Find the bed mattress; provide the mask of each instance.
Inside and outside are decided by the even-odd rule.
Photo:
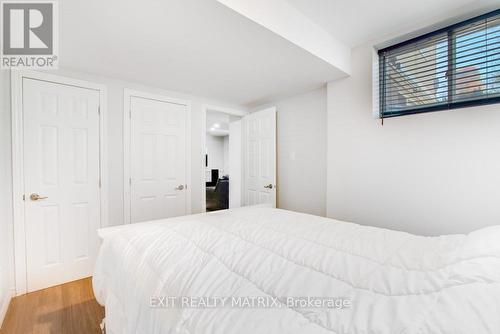
[[[311,333],[442,333],[459,334],[500,333],[500,226],[489,227],[466,235],[452,235],[436,237],[423,237],[401,232],[371,227],[277,209],[249,207],[131,225],[103,231],[103,241],[97,261],[93,282],[96,298],[106,309],[107,334],[190,333],[258,334]]]

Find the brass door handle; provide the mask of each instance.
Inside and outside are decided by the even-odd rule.
[[[184,184],[183,186],[182,184],[178,186],[174,189],[179,190],[183,190],[184,188]]]
[[[30,199],[33,201],[42,200],[42,199],[46,199],[49,197],[45,197],[38,195],[40,194],[33,193],[30,195]]]
[[[271,184],[267,184],[269,185],[264,186],[264,188],[271,189],[273,189],[273,185]]]

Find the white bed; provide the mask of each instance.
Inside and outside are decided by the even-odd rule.
[[[400,232],[370,227],[276,209],[250,207],[101,230],[103,240],[93,280],[96,299],[106,308],[106,328],[108,334],[197,333],[249,334],[320,333],[442,333],[459,334],[500,333],[500,225],[465,234],[437,237],[422,237]],[[352,306],[343,308],[274,307],[270,308],[226,307],[189,308],[151,307],[158,296],[190,297],[246,297],[263,296],[272,299],[278,297],[327,297],[351,301]]]

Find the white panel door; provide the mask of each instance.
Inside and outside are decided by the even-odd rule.
[[[270,108],[262,111],[255,112],[243,118],[245,151],[244,168],[245,179],[244,200],[245,205],[269,204],[276,207],[276,108]]]
[[[100,226],[99,151],[99,91],[25,78],[23,82],[24,161],[25,213],[27,277],[27,291],[30,292],[92,275],[93,268],[99,245],[97,230]]]
[[[139,97],[131,96],[131,218],[131,223],[146,221],[185,215],[186,209],[187,166],[186,161],[186,120],[188,109],[186,105]]]

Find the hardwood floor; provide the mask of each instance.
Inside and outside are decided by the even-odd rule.
[[[104,316],[104,308],[99,305],[93,295],[91,278],[86,278],[81,280],[76,281],[13,298],[6,315],[0,334],[84,334],[101,333],[99,325]]]

